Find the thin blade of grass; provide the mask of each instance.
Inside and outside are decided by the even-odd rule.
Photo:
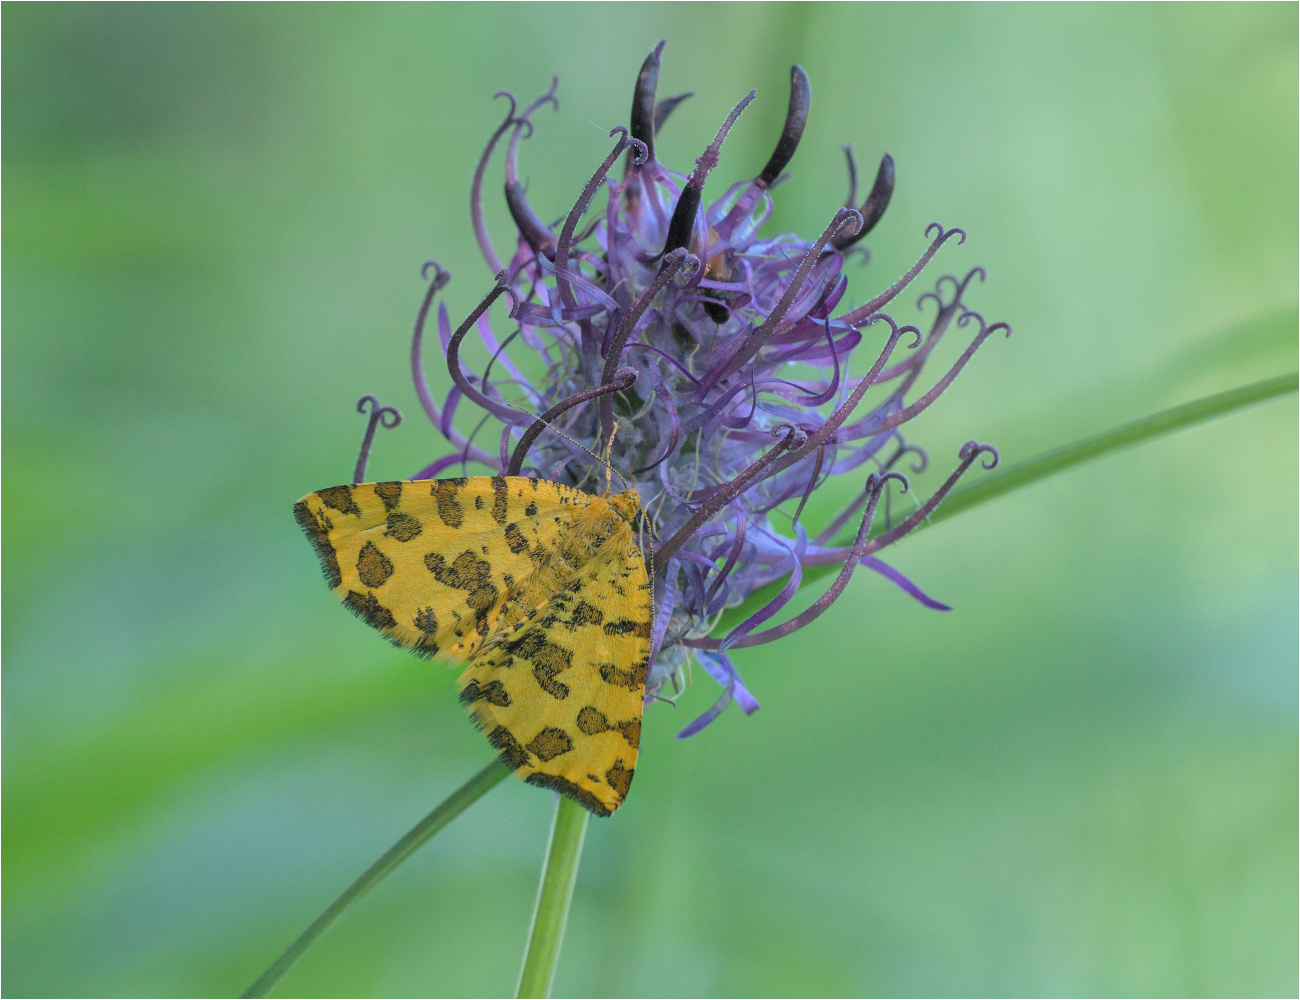
[[[995,472],[969,485],[955,489],[916,531],[922,530],[996,498],[1027,486],[1087,461],[1230,413],[1285,394],[1296,392],[1300,374],[1291,373],[1228,390],[1162,411],[1110,430],[1052,450]],[[777,581],[751,594],[741,605],[724,613],[714,630],[714,635],[723,635],[770,600],[780,591],[783,581]],[[839,566],[818,566],[804,569],[802,588],[839,571]],[[852,533],[847,533],[833,545],[848,546],[853,542]],[[883,532],[883,526],[872,534]]]
[[[332,926],[347,909],[387,876],[444,827],[508,775],[510,771],[499,758],[479,772],[453,793],[406,834],[336,899],[243,994],[243,998],[266,997],[270,991],[321,935]]]

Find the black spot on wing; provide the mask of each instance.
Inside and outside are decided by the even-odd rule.
[[[305,501],[299,501],[294,506],[294,515],[315,550],[321,565],[322,571],[331,590],[340,586],[342,578],[336,552],[329,541],[328,533],[331,526],[329,520],[323,513],[319,516],[313,513]]]
[[[594,815],[601,817],[611,816],[612,812],[595,795],[571,781],[559,776],[536,772],[529,775],[524,779],[526,783],[556,791],[574,800]]]
[[[639,716],[625,721],[618,724],[617,728],[631,747],[635,749],[639,747],[639,741],[641,733],[642,720]]]
[[[317,491],[317,495],[325,505],[341,513],[359,516],[361,512],[354,499],[351,486],[341,485]]]
[[[408,648],[417,655],[426,658],[432,658],[440,652],[440,646],[433,635],[421,634],[409,648],[406,643],[394,640],[394,644],[401,648]]]
[[[556,757],[573,750],[573,740],[561,729],[554,727],[544,727],[528,745],[527,749],[544,762],[548,762]]]
[[[356,566],[359,578],[368,587],[377,588],[383,585],[392,575],[394,571],[394,565],[379,549],[373,542],[367,541],[361,549]]]
[[[580,600],[572,612],[570,618],[570,624],[574,627],[589,625],[600,625],[603,620],[603,613],[598,608],[584,600]]]
[[[636,635],[646,638],[650,638],[651,632],[651,626],[649,620],[641,621],[623,618],[610,621],[604,625],[604,631],[606,635],[614,636],[619,635]]]
[[[591,706],[586,706],[579,711],[576,721],[579,730],[586,735],[596,735],[608,731],[612,728],[609,723],[607,717],[597,709]]]
[[[505,526],[504,531],[504,537],[509,548],[512,553],[517,554],[529,550],[529,545],[516,523],[510,523]]]
[[[637,717],[612,725],[607,717],[599,710],[592,706],[585,706],[578,714],[576,721],[579,730],[585,735],[592,736],[611,731],[618,731],[633,749],[638,748],[641,729],[641,719]]]
[[[395,511],[388,514],[385,536],[393,537],[402,542],[410,541],[422,533],[422,525],[418,519],[405,513]]]
[[[464,514],[459,498],[466,480],[462,478],[453,479],[435,480],[431,482],[431,495],[435,500],[439,516],[447,527],[457,529],[463,525]]]
[[[425,556],[424,562],[436,580],[446,586],[467,591],[466,603],[475,611],[477,632],[487,634],[487,614],[496,604],[499,591],[491,579],[491,566],[471,551],[465,550],[449,565],[440,553],[432,552]]]
[[[403,483],[395,481],[374,484],[374,490],[376,494],[383,503],[385,510],[391,512],[399,505]]]
[[[634,774],[634,769],[625,767],[620,758],[606,772],[605,776],[607,783],[615,790],[621,802],[626,797]]]
[[[499,707],[508,707],[511,703],[510,696],[499,680],[493,680],[482,686],[475,680],[471,680],[460,693],[460,700],[463,705],[468,706],[477,701],[482,700]]]
[[[547,694],[559,700],[566,699],[571,691],[567,685],[557,680],[557,676],[571,666],[573,653],[549,641],[544,631],[548,626],[544,620],[529,628],[519,638],[502,643],[504,650],[511,655],[531,663],[533,674],[539,685]]]
[[[505,726],[498,726],[486,735],[492,746],[498,750],[500,757],[512,770],[516,770],[530,762],[530,756]]]
[[[645,668],[644,662],[639,668],[623,669],[611,663],[599,664],[599,673],[603,680],[610,685],[624,687],[634,691],[640,690],[644,688]]]
[[[493,494],[492,518],[499,524],[504,524],[507,516],[508,485],[504,477],[495,476],[490,478]]]
[[[369,625],[380,630],[393,629],[396,625],[396,621],[390,610],[382,605],[372,593],[362,594],[350,590],[343,600],[345,606]]]

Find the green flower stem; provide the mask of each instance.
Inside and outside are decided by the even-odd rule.
[[[453,793],[406,834],[350,886],[303,933],[244,993],[242,997],[266,997],[274,986],[323,933],[330,928],[347,909],[400,865],[426,842],[510,773],[506,765],[498,759],[479,772]]]
[[[1297,391],[1298,375],[1293,372],[1206,397],[1162,411],[1106,432],[1086,438],[1000,470],[971,485],[955,489],[927,519],[916,527],[918,531],[1003,495],[1081,463],[1114,451],[1206,421],[1272,398]],[[724,634],[774,597],[785,581],[779,580],[753,593],[741,605],[725,612],[714,630],[715,636]],[[802,587],[839,571],[836,565],[807,568],[803,574]],[[833,543],[840,546],[851,546],[854,537],[851,533]],[[881,525],[872,534],[880,534],[885,529]]]
[[[560,796],[556,811],[527,948],[516,996],[522,998],[543,998],[549,995],[566,924],[589,816],[588,812],[568,797]]]

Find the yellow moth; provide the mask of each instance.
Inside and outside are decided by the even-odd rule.
[[[526,782],[560,791],[600,817],[612,814],[625,800],[636,764],[651,633],[651,583],[633,526],[642,509],[636,490],[597,496],[547,481],[522,477],[476,477],[334,486],[308,495],[295,505],[295,515],[316,550],[331,591],[351,611],[403,649],[467,664],[459,679],[460,698],[505,763]]]

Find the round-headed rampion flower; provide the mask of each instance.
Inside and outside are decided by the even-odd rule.
[[[856,169],[849,149],[849,197],[816,239],[759,233],[772,211],[771,192],[797,148],[810,108],[810,88],[802,68],[793,66],[788,114],[775,150],[759,174],[705,205],[704,187],[730,129],[755,95],[752,91],[736,105],[687,176],[656,160],[654,134],[687,94],[656,101],[662,41],[645,61],[636,80],[629,126],[614,128],[615,143],[561,223],[547,225],[528,202],[518,174],[518,153],[539,107],[556,103],[555,87],[522,110],[508,93],[510,109],[479,160],[470,195],[477,241],[497,281],[488,296],[453,332],[444,304],[436,323],[454,388],[439,406],[421,370],[422,340],[433,297],[450,276],[436,266],[416,326],[411,358],[416,388],[426,414],[453,449],[413,478],[475,463],[498,474],[539,476],[583,488],[600,483],[599,454],[641,495],[656,595],[646,699],[666,698],[681,690],[692,657],[724,690],[714,706],[679,735],[697,733],[734,700],[748,714],[758,705],[739,677],[728,651],[786,636],[814,620],[841,594],[856,566],[866,565],[930,608],[947,609],[875,555],[924,520],[974,461],[996,465],[997,450],[972,441],[961,447],[958,466],[934,495],[899,523],[872,534],[871,521],[889,479],[907,480],[892,468],[911,451],[916,472],[928,461],[923,450],[905,441],[902,427],[940,396],[988,336],[1011,327],[987,323],[961,301],[978,267],[959,280],[947,275],[917,305],[936,309],[926,335],[881,311],[907,287],[944,243],[965,232],[930,224],[924,254],[900,279],[864,304],[835,314],[848,286],[843,265],[881,218],[894,191],[894,163],[886,153],[866,199],[856,208]],[[810,536],[799,518],[812,491],[834,476],[870,463],[874,470],[854,502],[820,532]],[[505,197],[518,232],[508,261],[500,259],[488,234],[480,197],[491,154],[505,141]],[[777,626],[763,627],[795,595],[806,567],[841,565],[834,584],[811,608]],[[971,329],[973,339],[950,369],[909,402],[930,353],[952,326]],[[722,611],[784,578],[779,594],[721,638],[711,637]],[[462,339],[474,329],[491,357],[482,373],[470,371],[461,357]],[[505,293],[514,330],[501,339],[488,322],[488,309]],[[453,423],[463,402],[483,410],[474,434],[464,435]],[[533,353],[546,371],[542,378],[528,378],[510,354]],[[833,541],[855,517],[860,525],[851,545]],[[495,443],[483,428],[490,419],[500,425]],[[597,214],[584,225],[583,218],[600,194]],[[872,387],[874,403],[858,410]],[[622,180],[611,176],[622,158]]]

